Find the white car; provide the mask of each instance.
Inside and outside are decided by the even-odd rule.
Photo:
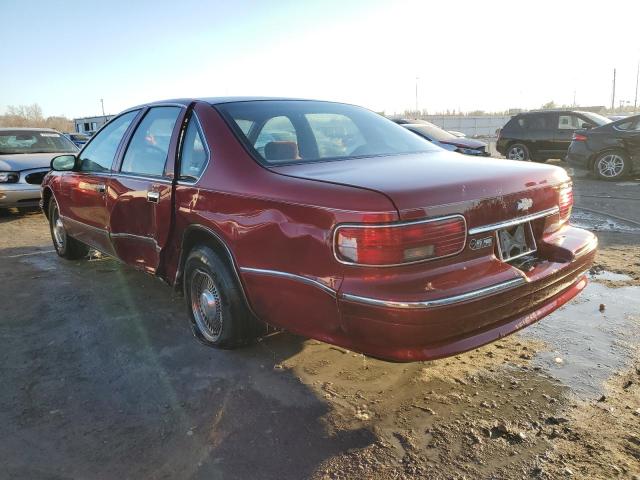
[[[43,128],[0,128],[0,208],[25,207],[39,206],[40,196],[40,186],[44,177],[50,169],[50,163],[52,158],[62,153],[74,153],[79,150],[70,140],[55,130]]]

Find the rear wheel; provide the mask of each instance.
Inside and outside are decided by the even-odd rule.
[[[623,151],[610,151],[599,154],[594,163],[594,172],[597,177],[604,180],[613,181],[619,180],[625,176],[626,176],[630,168],[630,164],[629,157]]]
[[[218,348],[234,348],[247,343],[256,338],[262,331],[261,325],[255,320],[247,307],[239,285],[226,262],[221,259],[209,246],[197,246],[190,253],[185,263],[184,278],[184,295],[194,334],[206,345]]]
[[[530,161],[530,153],[527,147],[523,144],[518,143],[510,146],[507,152],[506,157],[511,160]]]
[[[52,200],[49,205],[49,215],[50,231],[55,250],[60,257],[71,260],[79,259],[85,257],[89,251],[89,247],[85,244],[73,238],[68,235],[59,214],[59,209],[57,203]]]

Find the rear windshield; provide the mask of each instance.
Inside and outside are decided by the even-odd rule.
[[[344,159],[356,157],[403,154],[438,150],[432,144],[382,116],[360,107],[336,103],[311,101],[269,101],[240,102],[216,105],[216,107],[234,128],[237,134],[259,161],[270,165]]]
[[[0,133],[0,154],[20,154],[43,153],[77,152],[78,148],[74,144],[61,134],[55,132],[43,131],[4,131]]]
[[[581,112],[583,116],[587,117],[593,124],[597,126],[601,126],[612,122],[611,120],[601,115],[595,113],[589,112]]]

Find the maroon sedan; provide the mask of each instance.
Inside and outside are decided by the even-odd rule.
[[[42,207],[49,220],[56,252],[66,259],[82,258],[91,247],[182,288],[195,335],[210,346],[229,348],[245,343],[272,326],[395,361],[434,359],[478,347],[533,323],[573,298],[587,285],[585,273],[594,259],[597,241],[592,233],[568,225],[573,202],[571,182],[562,168],[516,161],[471,158],[445,151],[369,110],[339,103],[284,99],[210,98],[165,101],[136,107],[121,113],[95,135],[79,154],[56,157],[42,187]]]

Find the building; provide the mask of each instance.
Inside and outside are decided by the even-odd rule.
[[[74,119],[75,129],[76,132],[86,134],[93,134],[114,117],[114,115],[106,115],[104,116],[85,117]]]

